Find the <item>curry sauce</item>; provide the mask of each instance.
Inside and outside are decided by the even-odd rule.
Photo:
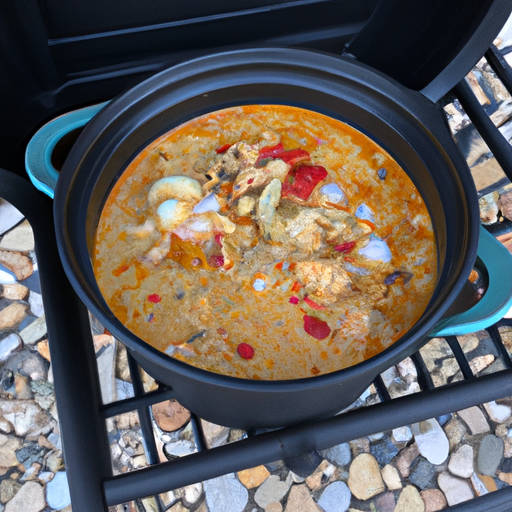
[[[113,313],[137,336],[176,359],[209,371],[242,378],[276,380],[310,377],[342,369],[374,356],[404,335],[421,316],[436,286],[437,258],[434,233],[425,203],[409,177],[393,158],[370,138],[341,121],[308,110],[282,105],[247,105],[210,113],[177,127],[149,145],[131,162],[114,187],[102,211],[96,235],[93,264],[99,287]]]

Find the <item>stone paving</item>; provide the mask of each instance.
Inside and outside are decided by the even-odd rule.
[[[110,508],[110,512],[132,512],[168,510],[175,512],[402,512],[433,512],[512,484],[512,398],[507,398],[356,440],[305,456],[291,462],[278,461],[129,503]],[[45,320],[37,277],[37,266],[30,227],[6,202],[0,204],[0,267],[2,284],[0,303],[0,512],[30,512],[71,511],[53,384]],[[125,348],[91,316],[91,327],[100,375],[104,403],[133,395]],[[193,453],[196,449],[189,412],[172,399],[152,407],[155,436],[162,461]],[[147,466],[137,413],[131,412],[107,421],[115,474]],[[504,368],[503,359],[485,330],[457,338],[474,373],[484,375]],[[437,387],[463,379],[461,371],[447,342],[436,337],[420,351]],[[394,398],[419,391],[415,366],[409,358],[381,375],[390,395]],[[202,421],[209,448],[247,437],[245,432]],[[379,402],[377,392],[372,385],[353,406],[360,407]],[[512,328],[502,327],[501,331],[507,350],[512,353]],[[151,377],[142,373],[146,391],[158,386]]]
[[[358,439],[290,461],[278,461],[217,478],[110,508],[109,512],[395,512],[436,512],[512,484],[512,396],[410,425]],[[0,512],[72,512],[63,456],[44,313],[39,286],[32,231],[20,213],[0,199]],[[104,403],[133,395],[125,348],[92,317],[91,326],[101,380]],[[154,430],[161,462],[196,452],[189,411],[171,400],[152,406]],[[111,447],[114,475],[147,466],[137,412],[133,412],[107,420],[107,426]],[[457,338],[474,374],[479,377],[505,368],[503,359],[486,330]],[[436,387],[463,380],[461,370],[446,340],[435,338],[420,350]],[[466,154],[479,189],[492,185],[504,177],[480,141],[470,140]],[[414,363],[408,358],[381,375],[392,399],[420,391]],[[482,221],[490,224],[512,216],[512,194],[510,185],[505,185],[481,199]],[[248,433],[202,421],[209,448],[245,438]],[[511,98],[498,84],[491,85],[494,101],[503,105],[494,118],[508,138],[512,137]],[[457,102],[445,106],[454,135],[463,143],[462,130],[470,124]],[[493,74],[483,62],[476,67],[472,82],[475,88],[485,80],[493,82]],[[376,390],[372,385],[353,406],[370,406],[380,401]],[[512,352],[512,327],[499,327],[509,356]],[[149,391],[158,386],[151,377],[143,373],[144,387]],[[512,237],[505,237],[503,242],[512,249]]]

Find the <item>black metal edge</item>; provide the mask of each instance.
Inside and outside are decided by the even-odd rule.
[[[206,451],[195,453],[169,463],[152,466],[133,472],[106,479],[103,484],[107,503],[113,505],[126,502],[137,497],[153,495],[262,464],[292,458],[314,450],[320,450],[368,435],[435,417],[512,395],[512,370],[505,370],[494,374],[469,381],[463,381],[440,388],[398,398],[369,407],[355,410],[328,419],[286,428],[266,433]]]
[[[36,192],[29,182],[0,168],[0,196],[12,204],[24,214],[33,228],[46,321],[64,455],[70,493],[74,512],[106,511],[106,507],[101,482],[112,475],[111,457],[105,422],[99,413],[101,401],[101,392],[87,309],[74,292],[62,269],[57,249],[53,225],[51,200]]]

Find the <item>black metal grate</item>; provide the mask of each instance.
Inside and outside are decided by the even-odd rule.
[[[373,382],[382,402],[350,411],[331,418],[263,433],[251,432],[248,438],[212,449],[207,448],[199,420],[192,415],[192,420],[198,453],[160,464],[154,439],[149,409],[151,405],[173,397],[173,389],[163,386],[149,394],[144,391],[138,366],[129,355],[129,363],[135,397],[103,405],[96,363],[87,311],[70,286],[60,262],[53,232],[52,201],[37,194],[27,181],[0,170],[0,194],[24,213],[34,228],[43,299],[46,313],[52,361],[68,477],[75,512],[105,511],[108,506],[163,492],[264,463],[294,458],[314,450],[320,450],[364,436],[406,425],[512,395],[512,361],[501,339],[498,326],[489,327],[488,332],[500,354],[505,369],[490,375],[475,377],[457,339],[453,337],[446,338],[462,372],[464,380],[436,388],[419,351],[411,357],[417,370],[421,392],[392,400],[380,376]],[[128,473],[113,476],[105,419],[132,410],[138,411],[149,467]],[[456,95],[509,177],[512,177],[512,150],[496,128],[490,126],[464,80],[454,89]],[[512,486],[447,509],[451,511],[509,511],[512,492]],[[497,73],[511,90],[510,69],[502,65],[498,51],[492,47],[486,55]]]

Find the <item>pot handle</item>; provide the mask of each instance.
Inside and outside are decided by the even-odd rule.
[[[53,199],[59,172],[54,166],[52,159],[52,155],[58,143],[67,135],[73,131],[84,127],[94,115],[102,109],[109,102],[104,102],[64,114],[52,120],[39,129],[30,140],[27,146],[25,154],[25,167],[30,179],[35,187],[46,194]]]
[[[458,336],[484,329],[499,321],[512,306],[512,254],[491,234],[481,226],[477,256],[488,274],[488,287],[483,297],[474,305],[467,310],[443,319],[437,323],[430,335],[432,337]]]

